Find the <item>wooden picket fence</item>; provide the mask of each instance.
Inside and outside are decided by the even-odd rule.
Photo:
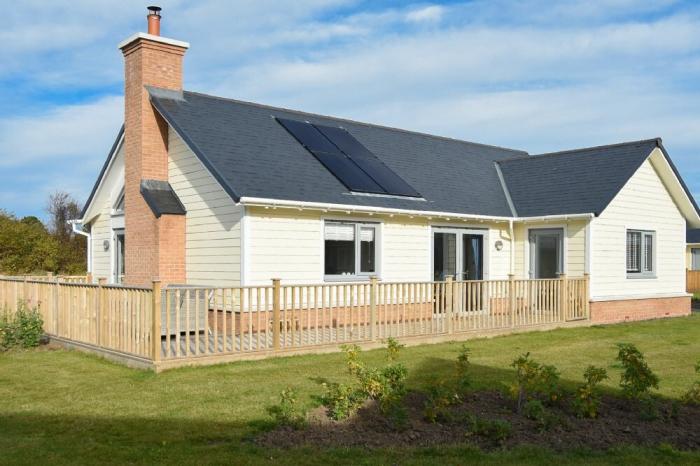
[[[700,270],[694,270],[686,269],[686,289],[688,293],[700,292]]]
[[[343,343],[374,343],[390,337],[406,340],[435,341],[454,339],[457,335],[482,334],[495,331],[505,333],[524,328],[548,326],[589,319],[588,277],[569,279],[564,275],[558,279],[458,281],[388,283],[373,279],[360,283],[285,285],[274,279],[269,286],[237,287],[161,286],[156,282],[149,288],[39,280],[0,276],[0,309],[16,312],[20,303],[39,309],[44,319],[45,332],[51,337],[139,361],[157,369],[196,363],[212,363],[278,354],[312,352],[321,348],[334,348]]]
[[[101,349],[122,353],[127,357],[152,360],[153,350],[156,345],[153,337],[153,290],[149,288],[114,286],[73,281],[64,282],[60,277],[50,282],[43,277],[39,279],[31,279],[24,277],[0,277],[0,312],[16,313],[22,305],[30,309],[38,309],[43,319],[45,333],[51,337]]]

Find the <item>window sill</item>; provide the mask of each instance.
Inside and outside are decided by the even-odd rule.
[[[371,277],[377,275],[364,275],[360,276],[354,275],[348,275],[346,276],[324,276],[324,282],[334,283],[351,282],[369,282]]]
[[[627,275],[627,279],[648,279],[650,280],[659,278],[654,274],[652,275],[636,274],[632,274],[628,273]]]

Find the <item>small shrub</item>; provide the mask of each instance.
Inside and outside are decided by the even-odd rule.
[[[469,348],[465,345],[462,345],[457,358],[457,382],[459,390],[463,393],[468,389],[471,384],[471,381],[469,376],[470,360],[469,360],[471,352]]]
[[[453,392],[444,381],[438,381],[433,383],[429,386],[426,394],[427,396],[424,407],[424,417],[427,421],[432,423],[441,422],[450,422],[452,418],[449,408],[452,405],[460,401],[459,395]]]
[[[658,389],[659,379],[652,371],[647,364],[642,353],[632,344],[623,343],[616,345],[619,349],[617,359],[621,364],[623,368],[623,372],[621,376],[620,385],[626,397],[638,400],[649,397],[651,388]]]
[[[527,418],[535,421],[540,430],[549,430],[554,424],[558,422],[558,417],[548,411],[544,404],[539,400],[534,399],[526,402],[523,407],[523,415]]]
[[[295,429],[301,429],[305,424],[305,418],[304,414],[300,409],[298,405],[297,392],[293,389],[288,387],[280,393],[280,400],[279,404],[267,407],[267,412],[274,420],[279,425],[289,426]]]
[[[328,384],[324,383],[323,385],[325,392],[321,397],[321,403],[327,409],[327,414],[331,419],[338,420],[344,420],[354,414],[364,401],[360,393],[354,388],[345,384],[332,383]]]
[[[43,331],[43,319],[37,308],[30,309],[24,301],[19,301],[17,312],[11,314],[7,312],[3,312],[0,316],[0,350],[7,350],[13,348],[33,348],[39,345]]]
[[[346,361],[348,372],[352,375],[357,375],[365,366],[359,361],[359,357],[361,349],[358,345],[352,344],[354,345],[342,345],[341,350],[345,353],[346,357]]]
[[[600,402],[600,396],[596,390],[599,383],[608,378],[607,373],[605,369],[589,365],[584,372],[584,377],[585,383],[577,389],[573,404],[574,411],[578,417],[596,418],[598,415],[598,410]]]
[[[387,348],[387,360],[390,362],[396,361],[398,359],[400,351],[406,346],[399,343],[395,338],[390,337],[386,340]]]
[[[477,417],[472,417],[470,420],[470,433],[487,438],[501,445],[512,435],[512,426],[508,421],[499,419],[494,420],[490,420]]]
[[[525,353],[512,362],[511,366],[516,368],[516,383],[510,387],[511,394],[517,401],[517,412],[521,414],[524,403],[536,395],[541,395],[549,402],[557,401],[561,398],[561,394],[559,386],[559,371],[553,366],[540,364],[530,358],[530,353]]]
[[[689,404],[700,405],[700,380],[695,380],[688,391],[682,396],[681,401],[685,404]],[[695,366],[695,372],[700,375],[700,361],[698,361]]]

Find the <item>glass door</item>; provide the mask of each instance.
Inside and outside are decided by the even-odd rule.
[[[455,277],[457,270],[457,234],[450,232],[434,232],[433,270],[433,281],[444,281],[447,276]]]
[[[483,280],[483,235],[466,234],[462,234],[462,254],[461,275],[460,280]]]
[[[456,280],[482,280],[484,275],[484,233],[471,230],[447,229],[440,229],[433,232],[433,281],[443,281],[450,275]]]
[[[536,230],[530,230],[530,235],[529,239],[530,247],[530,277],[537,279],[542,279],[557,278],[557,275],[563,271],[563,229],[538,229]]]

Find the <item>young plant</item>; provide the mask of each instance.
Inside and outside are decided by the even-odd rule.
[[[642,353],[637,349],[635,345],[626,343],[621,343],[617,345],[618,349],[618,354],[617,359],[623,367],[623,372],[621,376],[620,385],[626,397],[637,400],[649,397],[651,388],[658,389],[659,383],[659,379],[648,366]]]
[[[32,348],[39,345],[43,332],[43,319],[37,308],[30,309],[27,305],[25,301],[19,301],[17,311],[13,315],[5,311],[0,318],[0,350],[7,350],[13,348]]]
[[[589,364],[583,375],[585,383],[577,389],[575,397],[573,401],[573,408],[577,416],[583,418],[583,417],[594,418],[598,417],[598,409],[600,402],[600,396],[596,389],[600,382],[608,378],[607,371],[603,368],[599,368]]]
[[[326,408],[328,416],[332,419],[337,420],[343,420],[353,415],[362,404],[364,400],[358,390],[348,385],[333,383],[328,384],[324,383],[323,385],[325,392],[321,397],[321,404]]]
[[[462,345],[457,357],[457,383],[459,391],[463,394],[468,389],[471,384],[471,381],[469,376],[470,362],[470,357],[471,351],[466,345]]]
[[[352,375],[356,375],[361,372],[364,368],[364,364],[359,360],[359,356],[361,352],[361,348],[357,345],[353,344],[354,345],[342,345],[341,350],[345,353],[346,357],[346,361],[348,372]]]
[[[470,424],[469,433],[478,435],[489,439],[500,445],[501,445],[512,435],[512,426],[508,421],[498,419],[494,420],[490,420],[477,417],[472,417],[470,420]]]
[[[450,406],[459,402],[459,395],[453,392],[444,381],[436,381],[429,386],[427,392],[427,396],[424,407],[424,417],[427,421],[432,423],[441,422],[449,422],[452,418],[449,409]]]
[[[304,413],[299,409],[297,394],[295,390],[288,387],[280,393],[280,400],[278,404],[266,408],[268,413],[278,425],[288,426],[297,429],[302,428],[306,422]]]
[[[516,369],[516,383],[512,385],[510,390],[517,403],[517,412],[521,414],[524,403],[536,395],[541,395],[549,402],[557,401],[561,397],[559,385],[559,371],[553,366],[540,364],[530,358],[530,353],[528,352],[515,359],[511,365]]]
[[[393,362],[397,360],[399,356],[400,351],[406,346],[400,343],[394,338],[390,337],[386,339],[387,349],[387,359],[389,362]]]
[[[689,404],[700,405],[700,380],[695,380],[688,391],[682,396],[681,401],[685,404]],[[695,370],[696,374],[700,375],[700,361],[698,361],[695,366]]]

